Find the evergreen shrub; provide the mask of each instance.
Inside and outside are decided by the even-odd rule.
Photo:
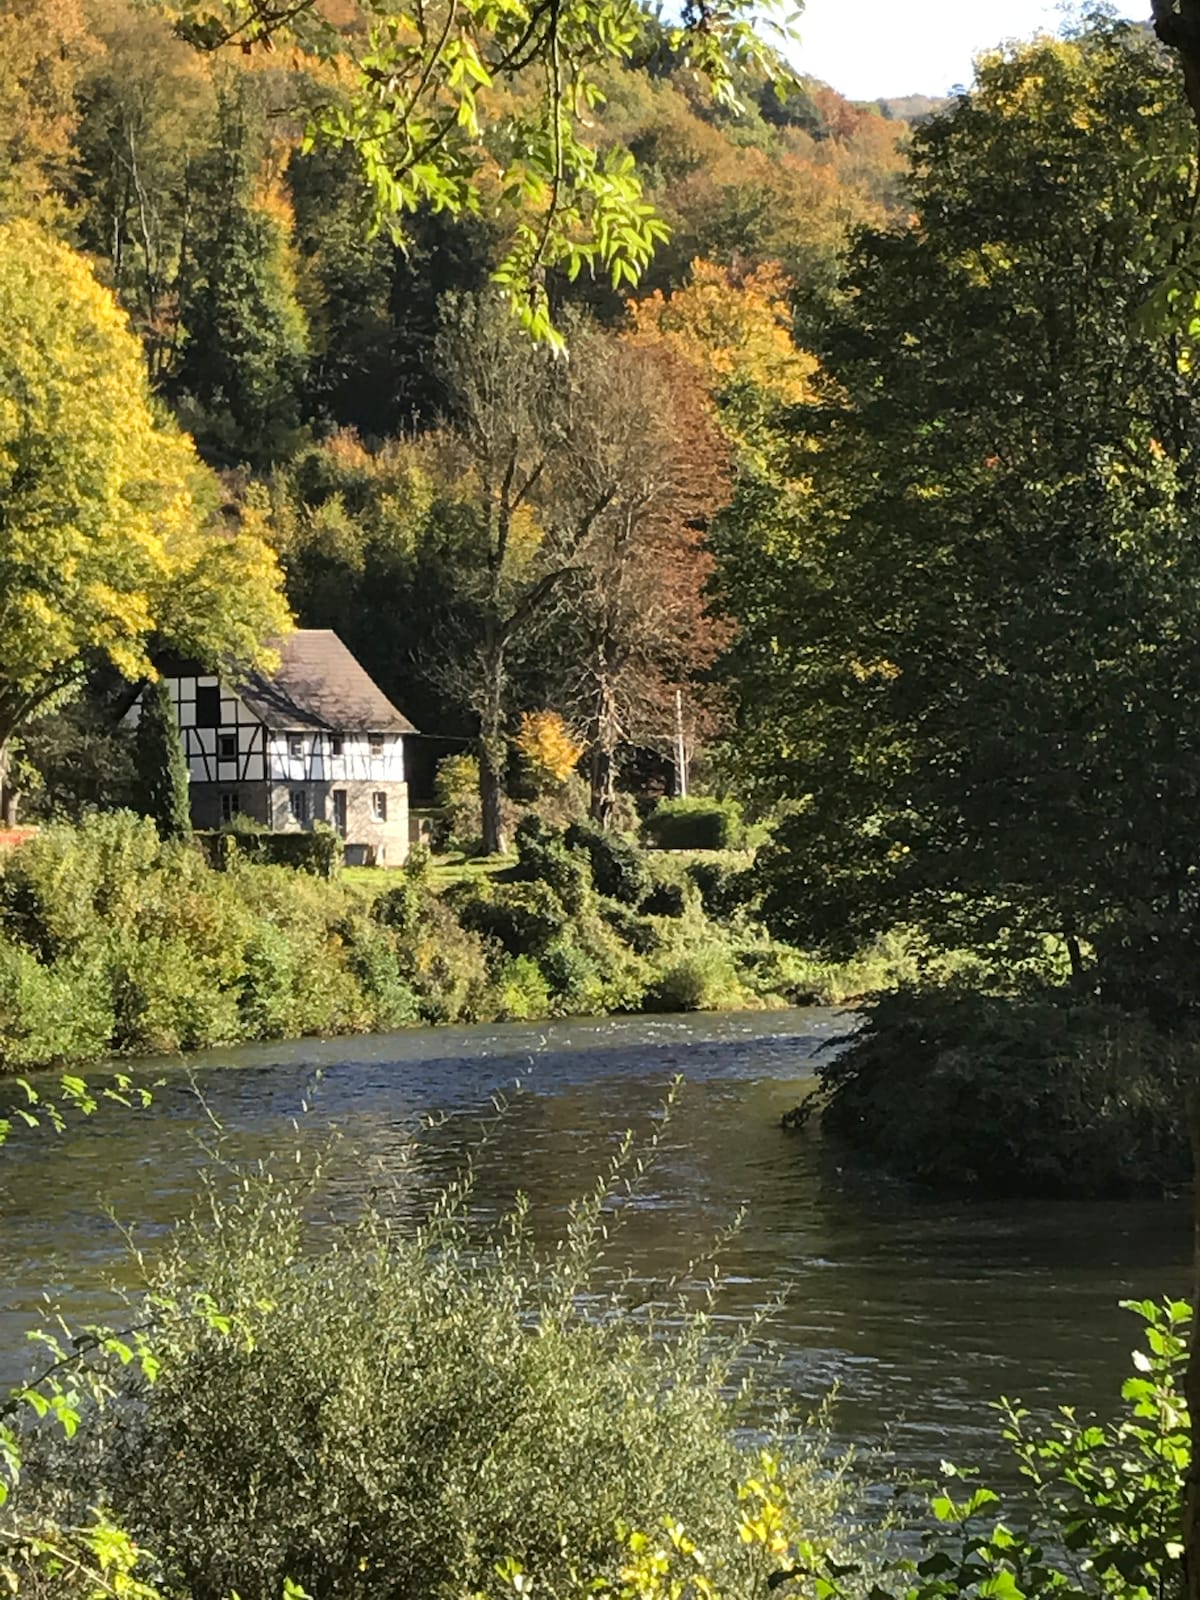
[[[289,867],[325,878],[333,878],[341,868],[344,851],[340,835],[327,825],[316,821],[309,832],[278,832],[243,826],[198,834],[209,865],[218,870],[224,870],[239,856],[259,864]]]

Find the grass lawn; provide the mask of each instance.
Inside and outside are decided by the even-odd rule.
[[[457,853],[434,857],[431,861],[431,885],[436,892],[459,882],[479,882],[514,865],[517,859],[515,854],[470,858]],[[345,867],[342,875],[345,882],[376,895],[385,891],[393,880],[404,869],[399,867]]]

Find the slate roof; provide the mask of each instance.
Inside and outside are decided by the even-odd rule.
[[[333,630],[296,630],[270,644],[282,658],[278,671],[270,677],[254,674],[236,688],[243,703],[271,729],[279,732],[319,729],[342,732],[416,733],[414,725],[392,704]]]

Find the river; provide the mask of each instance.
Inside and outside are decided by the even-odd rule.
[[[418,1031],[360,1039],[280,1044],[209,1053],[185,1068],[177,1061],[140,1064],[137,1076],[163,1080],[147,1112],[105,1111],[58,1137],[18,1132],[0,1154],[0,1383],[19,1376],[27,1360],[24,1333],[49,1303],[76,1325],[108,1310],[127,1248],[112,1218],[135,1221],[147,1249],[189,1208],[214,1120],[224,1126],[224,1150],[241,1161],[326,1140],[332,1124],[344,1135],[332,1169],[341,1188],[365,1188],[398,1162],[422,1116],[439,1112],[444,1120],[424,1136],[412,1190],[414,1206],[475,1148],[478,1207],[494,1215],[520,1190],[530,1197],[536,1227],[551,1237],[567,1205],[606,1165],[626,1128],[654,1129],[664,1092],[676,1074],[685,1078],[648,1183],[629,1208],[620,1240],[620,1262],[640,1281],[670,1278],[744,1207],[745,1223],[720,1254],[726,1278],[721,1314],[738,1318],[785,1294],[773,1324],[781,1381],[793,1406],[815,1404],[837,1384],[835,1431],[908,1470],[929,1472],[943,1456],[967,1465],[995,1459],[997,1430],[985,1403],[1007,1394],[1042,1412],[1062,1402],[1110,1411],[1138,1329],[1120,1299],[1187,1292],[1190,1240],[1187,1202],[1093,1203],[946,1202],[884,1178],[825,1144],[817,1127],[786,1133],[778,1120],[811,1086],[814,1059],[847,1025],[836,1012],[805,1010],[771,1014],[646,1018]],[[495,1091],[508,1091],[508,1109],[497,1121],[488,1102]]]

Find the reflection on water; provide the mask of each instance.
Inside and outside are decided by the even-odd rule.
[[[652,1178],[625,1214],[617,1264],[647,1284],[670,1279],[745,1207],[745,1225],[723,1252],[724,1314],[740,1318],[786,1292],[773,1327],[791,1403],[803,1407],[840,1385],[836,1427],[841,1437],[881,1445],[902,1465],[926,1471],[942,1456],[968,1463],[994,1454],[994,1433],[984,1403],[1006,1393],[1037,1409],[1067,1401],[1108,1410],[1137,1332],[1120,1299],[1186,1292],[1190,1238],[1186,1204],[946,1203],[846,1162],[813,1128],[786,1134],[778,1117],[805,1092],[816,1054],[847,1025],[835,1012],[800,1011],[712,1018],[664,1018],[417,1032],[359,1040],[292,1044],[213,1053],[194,1066],[196,1082],[234,1157],[251,1161],[283,1146],[324,1141],[332,1124],[346,1136],[332,1162],[338,1187],[360,1191],[401,1164],[418,1120],[436,1110],[446,1119],[426,1137],[410,1189],[415,1204],[475,1149],[479,1208],[496,1215],[523,1191],[538,1230],[552,1237],[566,1207],[609,1162],[626,1128],[654,1126],[665,1090],[677,1073],[687,1080],[662,1139]],[[210,1125],[178,1064],[154,1063],[144,1073],[166,1079],[148,1113],[108,1112],[58,1139],[21,1135],[0,1152],[0,1379],[12,1380],[25,1366],[24,1335],[45,1295],[76,1323],[108,1311],[126,1247],[105,1212],[136,1221],[147,1246],[189,1208]],[[489,1096],[508,1089],[509,1109],[496,1120]],[[299,1110],[318,1072],[310,1112]]]

